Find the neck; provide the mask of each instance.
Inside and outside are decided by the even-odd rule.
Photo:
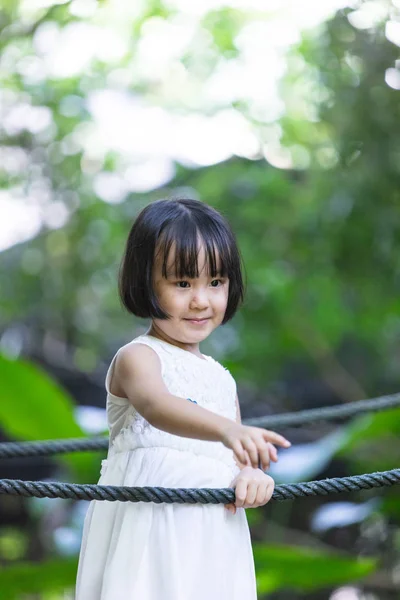
[[[169,336],[163,331],[153,323],[152,324],[149,329],[146,333],[146,335],[150,335],[177,347],[190,352],[202,358],[203,357],[200,351],[198,343],[192,344],[183,343]]]

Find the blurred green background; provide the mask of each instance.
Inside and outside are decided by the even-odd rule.
[[[133,319],[122,309],[117,294],[117,273],[127,233],[140,208],[157,198],[182,196],[198,198],[217,208],[228,218],[238,238],[246,268],[247,294],[244,306],[230,323],[216,331],[201,347],[224,364],[237,380],[242,418],[334,404],[399,392],[400,272],[400,1],[246,1],[118,0],[100,1],[2,0],[0,10],[0,440],[38,440],[106,433],[104,376],[115,350],[147,329],[148,322]],[[398,487],[271,504],[247,512],[252,535],[260,600],[392,600],[400,598],[400,508]],[[72,600],[85,502],[25,499],[0,495],[0,598],[24,600]],[[281,431],[294,444],[270,470],[277,484],[399,468],[399,411],[393,410],[339,424],[321,422]],[[49,459],[1,460],[0,477],[96,483],[103,454],[84,453]]]

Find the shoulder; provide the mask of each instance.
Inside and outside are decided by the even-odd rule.
[[[144,407],[139,402],[146,401],[157,394],[166,392],[162,374],[162,367],[160,359],[158,355],[154,349],[148,345],[135,340],[135,344],[131,342],[120,348],[115,367],[118,385],[122,388],[127,398],[130,399],[137,409],[143,414],[139,409]]]
[[[160,362],[156,353],[147,345],[129,342],[118,350],[114,356],[107,372],[105,385],[108,392],[112,395],[118,397],[126,398],[125,381],[134,379],[139,381],[143,375],[149,377],[157,378],[157,375],[160,370]]]
[[[116,367],[119,372],[131,372],[147,366],[152,367],[160,367],[160,359],[158,354],[154,347],[146,341],[137,338],[121,347],[119,351],[116,363]]]

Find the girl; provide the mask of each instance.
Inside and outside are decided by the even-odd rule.
[[[120,272],[119,288],[121,300],[129,312],[138,317],[151,319],[150,329],[118,350],[106,375],[107,411],[110,439],[107,460],[103,461],[99,484],[125,486],[156,486],[172,488],[235,488],[235,502],[228,505],[91,501],[85,520],[77,579],[76,600],[256,600],[255,569],[245,508],[261,506],[270,500],[274,487],[274,480],[264,472],[271,460],[277,461],[276,444],[287,448],[291,443],[272,431],[242,425],[235,381],[228,371],[214,359],[201,353],[199,346],[218,326],[227,323],[234,315],[244,295],[239,252],[230,226],[217,210],[197,200],[178,199],[155,201],[141,211],[130,231]]]

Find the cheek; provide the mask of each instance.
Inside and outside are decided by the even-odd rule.
[[[157,287],[156,285],[154,290],[156,294],[157,298],[158,301],[162,308],[167,309],[169,308],[170,304],[168,290],[166,290],[164,286],[158,285]]]
[[[220,294],[215,295],[212,302],[213,303],[215,308],[221,311],[225,311],[228,301],[228,290],[221,290]]]
[[[184,299],[183,294],[179,294],[172,288],[164,288],[161,293],[158,297],[160,302],[164,305],[170,307],[178,307],[184,304]]]
[[[228,302],[229,292],[229,285],[225,286],[221,294],[221,301],[226,303]]]

